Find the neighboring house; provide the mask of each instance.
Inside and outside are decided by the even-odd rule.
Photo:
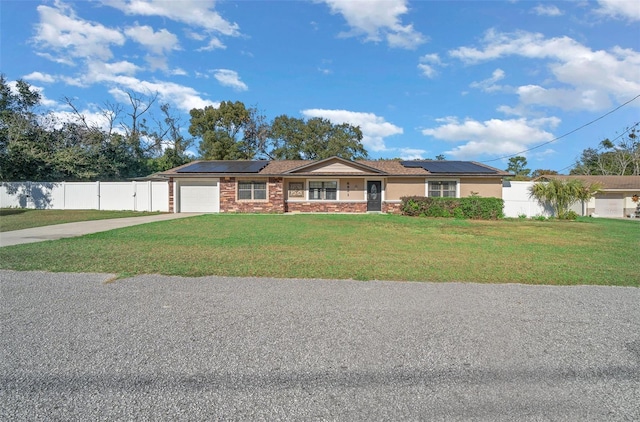
[[[402,196],[465,197],[475,194],[484,197],[502,197],[502,178],[513,175],[507,172],[475,162],[457,161],[352,161],[336,157],[314,161],[294,160],[272,161],[197,161],[157,174],[169,179],[169,212],[247,212],[270,213],[303,212],[343,212],[354,213],[375,212],[398,213]]]
[[[590,216],[620,218],[627,217],[640,217],[636,214],[638,203],[633,201],[633,196],[640,197],[640,176],[612,176],[596,175],[592,176],[588,175],[545,175],[535,180],[544,180],[547,178],[555,178],[564,180],[579,179],[589,184],[596,183],[600,184],[602,188],[589,202],[584,204],[577,203],[571,208],[580,215],[588,215]]]

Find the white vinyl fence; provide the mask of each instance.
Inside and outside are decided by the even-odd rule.
[[[527,218],[538,216],[543,216],[548,217],[554,213],[551,208],[547,208],[541,205],[534,198],[530,198],[530,188],[534,183],[531,181],[504,181],[502,191],[502,198],[504,201],[504,212],[505,216],[515,218],[525,214]]]
[[[48,209],[86,209],[111,210],[156,211],[168,212],[169,183],[165,181],[133,181],[131,182],[8,182],[0,183],[0,207]],[[528,218],[538,216],[552,216],[552,210],[541,205],[534,199],[529,197],[529,189],[533,182],[529,181],[508,181],[503,183],[502,196],[505,204],[504,211],[506,217],[518,217],[525,214]],[[579,204],[571,208],[582,214]]]
[[[536,217],[540,215],[547,217],[553,216],[553,209],[550,205],[543,206],[534,198],[530,198],[529,192],[534,183],[533,181],[518,182],[510,181],[502,183],[502,198],[504,201],[504,213],[505,217],[518,217],[525,214],[527,218]],[[572,211],[574,211],[579,215],[586,215],[586,209],[583,209],[582,202],[575,202],[568,208]]]
[[[168,203],[169,187],[167,181],[134,181],[130,182],[4,182],[0,184],[0,207],[47,209],[85,209],[108,210],[159,211],[168,212]]]

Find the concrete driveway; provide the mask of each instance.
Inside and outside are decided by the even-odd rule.
[[[0,232],[0,247],[7,246],[73,237],[125,227],[159,221],[163,221],[200,215],[200,213],[170,213],[149,216],[133,217],[88,221],[61,224],[4,232]]]
[[[206,277],[186,278],[149,275],[108,282],[111,275],[0,271],[0,421],[102,420],[143,421],[211,420],[270,421],[633,421],[640,421],[640,289],[594,286],[549,286],[337,281]]]

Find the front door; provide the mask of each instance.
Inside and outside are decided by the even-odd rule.
[[[367,181],[367,211],[381,211],[381,192],[382,194],[381,185],[381,181]]]

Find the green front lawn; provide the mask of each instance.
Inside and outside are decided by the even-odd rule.
[[[142,225],[70,239],[0,248],[0,269],[117,273],[123,276],[150,273],[189,276],[205,275],[374,280],[445,281],[546,284],[590,284],[640,286],[640,271],[635,262],[640,255],[640,223],[626,220],[586,219],[578,222],[554,221],[481,221],[416,218],[386,215],[206,215],[196,217]]]
[[[81,210],[42,210],[30,209],[2,208],[0,211],[0,232],[3,232],[50,225],[74,222],[116,218],[133,217],[158,214],[158,212],[115,211]]]

